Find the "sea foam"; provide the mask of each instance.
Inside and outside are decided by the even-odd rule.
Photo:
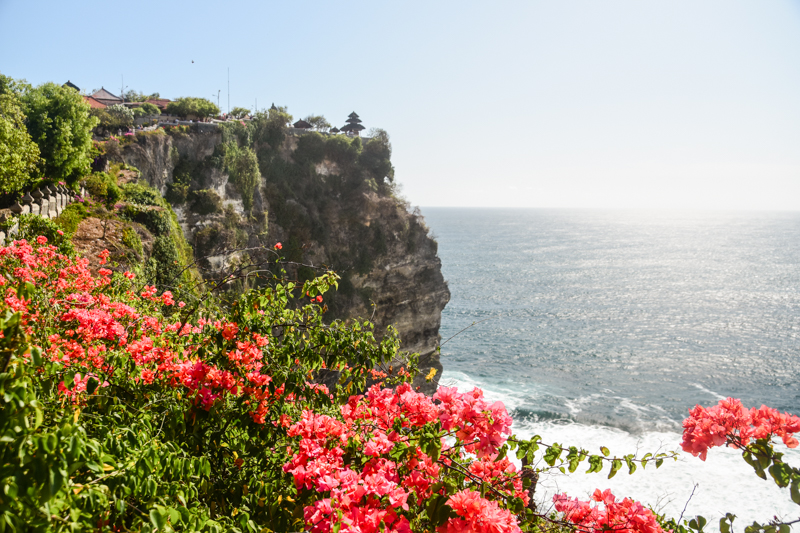
[[[739,451],[728,448],[711,449],[705,462],[680,450],[681,433],[673,431],[647,431],[638,435],[613,427],[577,423],[566,419],[540,421],[530,418],[516,419],[512,429],[518,437],[526,439],[539,434],[544,442],[578,446],[598,454],[600,446],[607,446],[613,455],[620,456],[636,452],[640,457],[648,452],[679,451],[677,460],[667,459],[658,470],[653,462],[629,475],[625,466],[612,479],[608,479],[608,466],[602,473],[585,474],[588,464],[569,475],[557,471],[541,475],[536,495],[541,509],[551,509],[553,494],[563,492],[586,500],[596,488],[610,488],[618,498],[630,497],[670,517],[690,518],[701,514],[709,520],[711,529],[717,529],[718,519],[727,512],[735,513],[737,530],[756,521],[764,523],[776,516],[790,520],[800,517],[800,508],[791,501],[788,489],[781,489],[771,479],[761,480],[743,460]],[[480,387],[488,399],[503,402],[512,415],[529,406],[524,405],[521,394],[509,389],[487,387],[479,381],[463,373],[444,370],[440,384],[467,390]],[[784,458],[789,464],[800,467],[800,449],[791,450],[778,443],[775,448],[786,454]],[[547,466],[540,458],[538,466]]]

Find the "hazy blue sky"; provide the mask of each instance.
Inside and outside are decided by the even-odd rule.
[[[338,127],[354,109],[369,127],[384,127],[392,138],[397,176],[412,203],[427,206],[602,207],[691,207],[800,210],[800,1],[665,1],[435,2],[193,1],[83,2],[23,0],[0,0],[0,72],[35,83],[70,80],[86,90],[103,86],[118,94],[123,74],[126,87],[167,97],[220,95],[223,109],[227,108],[227,70],[230,66],[230,106],[285,105],[296,118],[320,112]]]

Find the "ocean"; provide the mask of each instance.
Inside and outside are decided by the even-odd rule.
[[[596,454],[605,445],[615,455],[680,450],[682,421],[696,404],[709,406],[728,396],[739,398],[748,407],[765,405],[800,415],[800,212],[736,212],[425,208],[421,210],[439,245],[439,257],[453,297],[442,314],[442,384],[482,388],[488,397],[503,401],[515,419],[513,429],[521,438],[540,434],[544,442],[581,446]],[[755,520],[764,523],[776,516],[792,519],[800,518],[800,507],[792,503],[787,490],[758,478],[735,449],[714,448],[705,462],[684,452],[655,471],[652,465],[629,476],[624,468],[610,481],[605,474],[546,475],[541,479],[536,497],[548,509],[555,491],[585,498],[596,488],[611,488],[618,497],[630,496],[672,517],[704,515],[713,527],[724,512],[736,513],[739,529]],[[800,451],[779,446],[789,464],[800,467]]]

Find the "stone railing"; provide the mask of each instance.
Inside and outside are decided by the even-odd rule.
[[[9,209],[0,210],[0,222],[5,222],[14,217],[25,214],[32,214],[51,219],[57,217],[70,204],[85,196],[86,192],[85,188],[81,185],[79,194],[61,185],[55,186],[46,186],[27,193]],[[18,222],[14,222],[7,231],[0,229],[0,244],[4,244],[18,233]]]

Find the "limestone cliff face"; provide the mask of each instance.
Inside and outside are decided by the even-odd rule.
[[[420,354],[421,373],[415,384],[428,393],[435,391],[442,368],[437,351],[441,313],[450,296],[437,253],[437,243],[431,238],[420,212],[410,210],[406,202],[393,196],[390,190],[370,179],[367,162],[359,166],[358,154],[343,156],[344,151],[328,151],[311,160],[306,155],[308,139],[288,135],[271,144],[254,142],[251,149],[257,154],[261,177],[252,193],[251,209],[246,211],[241,192],[222,163],[223,134],[197,133],[150,137],[122,149],[124,162],[138,167],[149,184],[159,189],[172,203],[188,241],[194,245],[196,257],[202,257],[207,276],[219,274],[237,258],[220,252],[226,249],[266,246],[282,241],[287,259],[309,265],[330,267],[342,276],[338,293],[326,296],[330,318],[371,318],[378,334],[391,324],[399,331],[403,349]],[[431,368],[437,369],[435,378],[427,383],[424,378]],[[301,277],[313,275],[302,267],[296,273]]]

